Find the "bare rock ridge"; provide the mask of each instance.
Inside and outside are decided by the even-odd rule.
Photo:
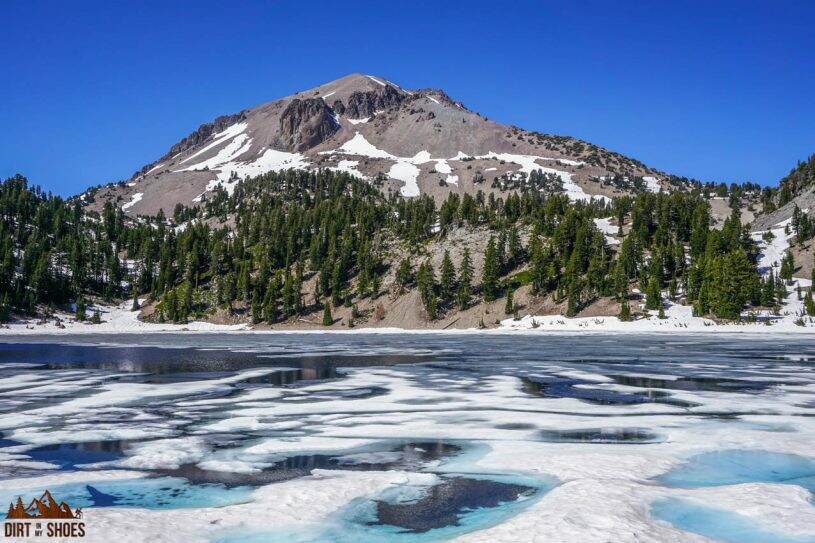
[[[302,99],[296,98],[287,105],[280,118],[280,128],[277,148],[289,151],[306,151],[323,142],[335,133],[341,126],[334,116],[333,110],[327,106],[323,98],[312,98]]]
[[[396,90],[392,85],[386,84],[382,90],[356,91],[352,93],[348,99],[348,103],[345,107],[340,100],[335,101],[335,106],[339,107],[338,113],[347,115],[349,118],[358,119],[373,116],[377,111],[384,110],[397,106],[404,101],[405,95]]]
[[[549,135],[497,123],[471,111],[439,89],[408,90],[380,76],[354,74],[205,123],[170,148],[162,157],[140,169],[129,181],[92,190],[82,196],[87,206],[100,208],[105,201],[112,201],[129,215],[171,213],[176,204],[191,206],[201,202],[219,185],[231,193],[240,178],[293,168],[310,170],[327,169],[349,173],[367,180],[380,179],[383,192],[410,197],[426,194],[441,202],[449,193],[472,194],[481,191],[498,195],[524,187],[536,169],[559,179],[560,190],[573,199],[609,198],[629,190],[613,178],[646,178],[649,191],[670,190],[664,175],[638,161],[573,137]]]

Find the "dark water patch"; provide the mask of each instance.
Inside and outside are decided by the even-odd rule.
[[[597,383],[581,380],[560,378],[556,377],[539,379],[523,377],[523,390],[529,394],[549,398],[571,398],[597,405],[632,405],[648,403],[657,403],[681,407],[695,407],[699,404],[678,399],[665,392],[652,390],[640,392],[621,392],[590,386]]]
[[[318,356],[313,353],[294,354],[290,352],[273,355],[268,353],[278,348],[269,347],[252,352],[233,351],[225,348],[203,349],[192,347],[168,348],[153,346],[117,346],[83,345],[60,343],[0,343],[0,367],[5,363],[17,363],[21,360],[39,365],[44,369],[95,369],[122,372],[151,374],[152,382],[173,382],[214,378],[217,373],[232,373],[250,368],[265,367],[292,368],[301,372],[298,379],[288,376],[292,380],[320,380],[332,375],[336,368],[382,366],[413,363],[432,360],[435,354],[352,353],[340,350]],[[284,375],[280,384],[286,384]]]
[[[456,476],[443,479],[441,483],[430,487],[424,495],[416,500],[392,503],[380,500],[376,502],[376,520],[373,524],[395,526],[414,533],[420,533],[448,526],[458,526],[464,514],[479,508],[494,508],[508,502],[515,501],[524,496],[530,496],[535,490],[531,487],[482,479],[474,479]]]
[[[103,441],[53,444],[37,447],[29,450],[24,453],[35,460],[57,465],[66,470],[73,470],[79,465],[119,460],[125,456],[124,452],[133,442],[123,440]]]
[[[102,492],[90,485],[86,485],[86,488],[93,507],[108,507],[115,506],[119,503],[119,498],[113,495]]]
[[[591,429],[556,430],[542,430],[539,435],[543,441],[557,443],[578,443],[601,444],[644,444],[661,442],[662,438],[658,434],[642,428],[593,428]]]
[[[532,430],[537,428],[537,426],[533,424],[525,423],[507,423],[503,424],[498,424],[494,426],[496,429],[511,430]]]
[[[619,384],[642,388],[649,388],[688,391],[756,393],[763,391],[773,386],[784,385],[800,385],[806,383],[798,382],[789,382],[742,380],[733,378],[700,376],[686,376],[673,379],[663,379],[652,377],[610,374],[609,377]]]
[[[15,446],[22,445],[22,443],[8,438],[2,433],[0,433],[0,448],[10,447]]]

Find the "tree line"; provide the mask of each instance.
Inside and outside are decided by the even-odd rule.
[[[663,312],[663,296],[692,304],[696,314],[736,320],[745,308],[780,304],[792,272],[783,268],[763,279],[756,268],[758,249],[739,219],[738,203],[721,230],[714,229],[705,187],[688,192],[642,192],[605,202],[571,202],[563,193],[546,194],[533,184],[499,198],[493,193],[451,194],[439,206],[428,196],[408,199],[383,195],[376,187],[343,172],[288,170],[239,181],[231,195],[218,186],[196,207],[177,205],[170,220],[161,212],[155,216],[130,219],[108,201],[101,212],[89,211],[78,197],[67,201],[31,186],[19,175],[0,183],[0,318],[7,320],[12,312],[34,315],[73,303],[78,317],[83,319],[88,299],[115,300],[148,298],[155,303],[155,320],[176,322],[205,317],[218,308],[245,315],[248,320],[273,324],[322,310],[324,323],[333,322],[330,309],[341,305],[353,308],[363,299],[376,299],[392,266],[399,290],[417,289],[429,319],[506,297],[505,313],[514,314],[513,290],[527,284],[536,296],[552,296],[571,317],[603,296],[619,299],[622,319],[630,318],[636,289],[645,295],[645,309]],[[422,255],[428,244],[444,240],[454,229],[479,229],[487,232],[482,267],[477,277],[469,249],[455,261],[447,251],[438,270]],[[611,246],[595,222],[603,217],[615,220],[622,243]],[[392,258],[394,243],[404,247],[410,256],[396,261]]]

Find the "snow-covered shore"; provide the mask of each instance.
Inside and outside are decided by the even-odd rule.
[[[53,317],[40,325],[38,319],[21,320],[6,324],[0,330],[0,336],[49,335],[104,334],[183,333],[278,334],[448,334],[553,333],[590,332],[595,333],[744,333],[761,335],[784,334],[815,334],[815,319],[805,316],[799,320],[804,303],[796,298],[795,289],[800,282],[802,288],[809,287],[809,280],[797,279],[790,291],[787,302],[777,316],[763,310],[755,314],[756,322],[719,323],[707,318],[693,316],[691,307],[666,302],[665,319],[659,319],[654,310],[649,317],[626,322],[615,316],[582,317],[570,318],[559,315],[527,315],[518,319],[508,318],[501,321],[499,327],[483,329],[410,329],[394,327],[360,327],[352,329],[319,328],[289,329],[254,329],[248,324],[225,325],[199,321],[182,324],[144,322],[139,320],[137,311],[130,311],[128,302],[120,306],[93,306],[101,311],[102,324],[76,321],[71,314],[57,314],[61,327]]]

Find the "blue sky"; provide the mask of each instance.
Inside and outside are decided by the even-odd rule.
[[[74,2],[4,1],[0,45],[0,178],[19,172],[49,190],[67,196],[90,185],[126,178],[205,121],[355,72],[381,75],[408,88],[437,87],[491,119],[549,133],[572,135],[640,159],[658,169],[705,180],[775,182],[815,149],[815,2],[678,2],[353,2]]]

